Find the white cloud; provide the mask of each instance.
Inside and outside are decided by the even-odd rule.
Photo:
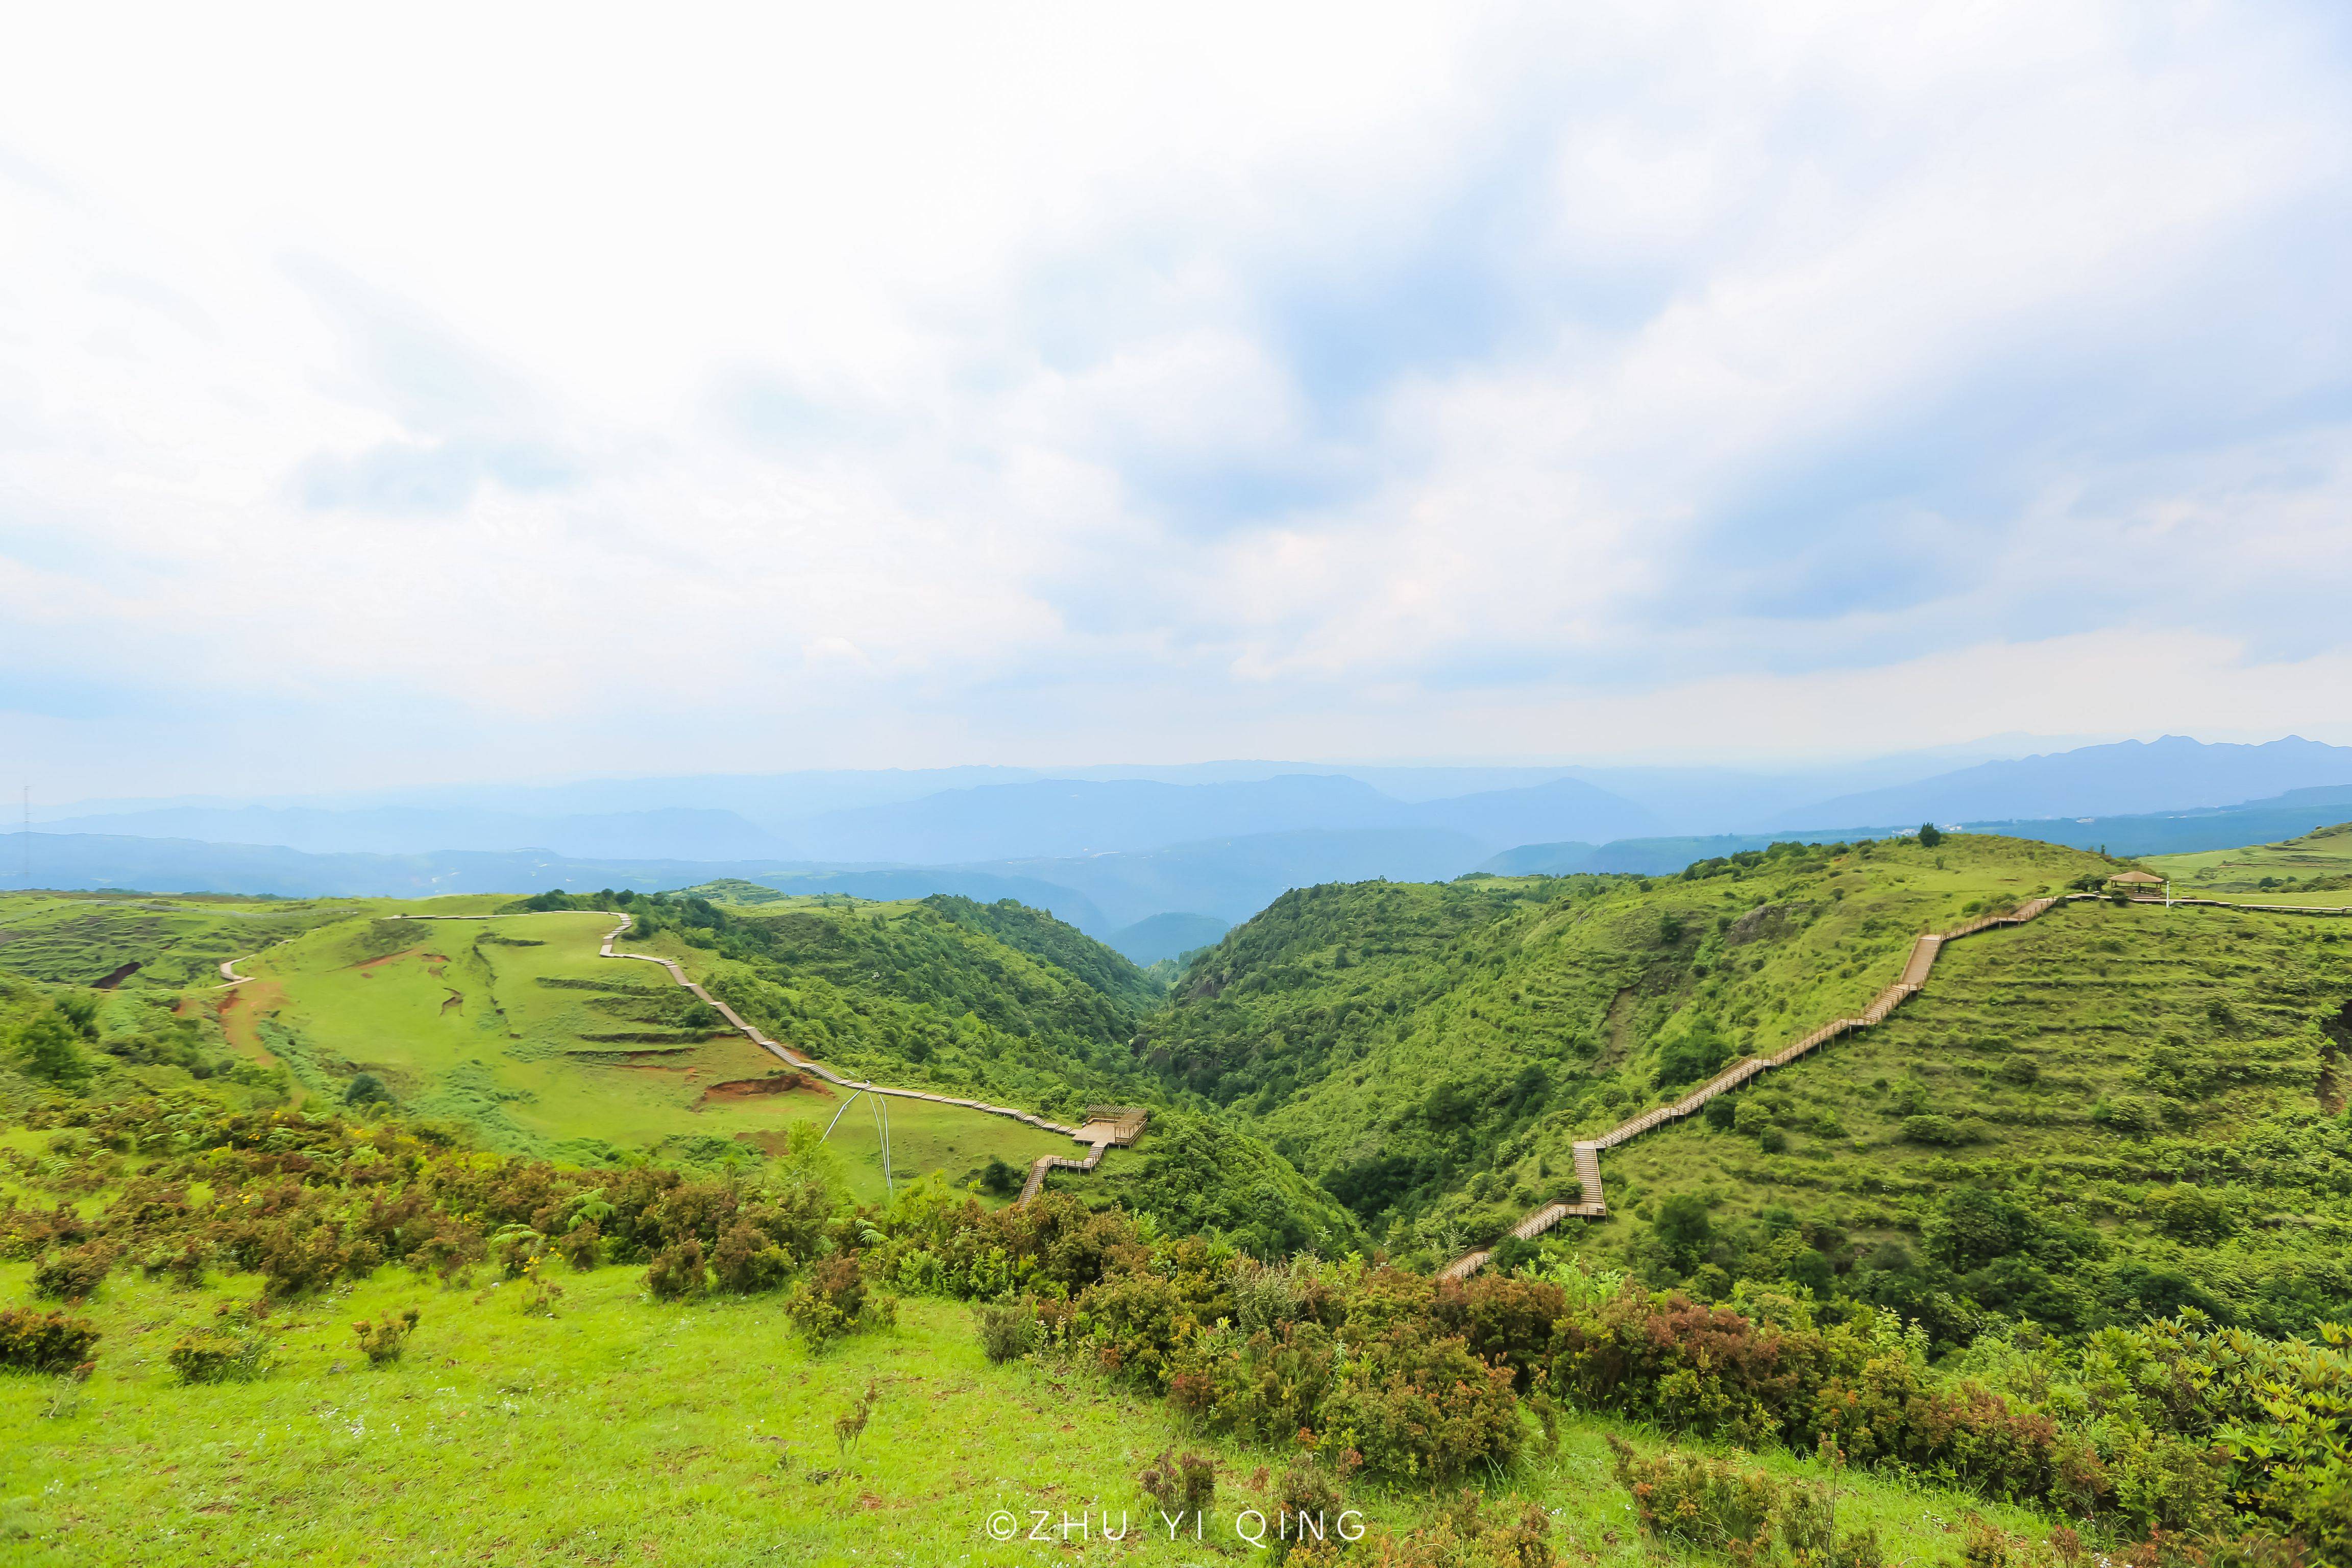
[[[0,63],[0,738],[43,752],[72,790],[489,773],[1135,756],[1849,749],[1854,704],[1895,703],[1888,745],[1993,732],[2345,725],[2338,605],[2352,579],[2347,50],[2324,9],[2019,4],[1928,13],[1832,4],[1475,10],[697,9],[646,18],[583,7],[421,8],[391,24],[305,7],[221,16],[51,7]]]

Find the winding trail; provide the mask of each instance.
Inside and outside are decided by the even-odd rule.
[[[2023,925],[2062,903],[2099,900],[2105,895],[2084,892],[2042,897],[2004,913],[1985,916],[1944,932],[1918,936],[1895,983],[1881,992],[1859,1016],[1834,1019],[1770,1056],[1748,1058],[1729,1068],[1685,1098],[1634,1117],[1594,1139],[1576,1142],[1572,1149],[1582,1201],[1552,1203],[1530,1213],[1510,1229],[1509,1237],[1530,1241],[1569,1218],[1602,1218],[1608,1214],[1599,1163],[1600,1152],[1701,1110],[1710,1100],[1775,1068],[1787,1065],[1843,1035],[1880,1023],[1904,1001],[1923,989],[1945,944],[1991,928]],[[2203,907],[2327,916],[2352,915],[2352,907],[2250,904],[2214,900],[2134,896],[2129,902],[2168,907]],[[1441,1271],[1441,1279],[1463,1279],[1477,1272],[1491,1258],[1491,1247],[1467,1253]]]
[[[658,955],[614,951],[614,942],[631,929],[635,920],[625,910],[536,910],[502,914],[457,915],[397,914],[387,918],[406,920],[473,921],[518,918],[533,914],[592,912],[615,919],[618,922],[601,941],[599,957],[652,963],[666,968],[674,982],[720,1014],[731,1027],[796,1070],[805,1071],[839,1088],[957,1107],[1014,1120],[1045,1131],[1078,1139],[1082,1130],[1057,1123],[1026,1111],[975,1100],[845,1078],[771,1038],[689,977],[676,961]],[[1099,1149],[1094,1158],[1078,1168],[1091,1169],[1099,1157]]]

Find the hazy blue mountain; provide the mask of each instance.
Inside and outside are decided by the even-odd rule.
[[[1472,868],[1488,851],[1480,841],[1442,829],[1403,828],[1341,831],[1315,830],[1234,837],[1124,854],[1004,862],[992,868],[1072,887],[1094,900],[1117,930],[1157,913],[1177,910],[1202,912],[1238,924],[1291,888],[1383,878],[1416,881],[1449,879]]]
[[[1412,809],[1354,779],[1326,775],[1287,775],[1271,780],[1188,785],[1139,780],[1103,782],[1059,779],[951,791],[905,803],[833,813],[794,826],[793,836],[809,858],[946,864],[1135,851],[1213,837],[1300,829],[1403,826]]]
[[[1776,835],[1675,836],[1618,840],[1600,845],[1573,842],[1520,846],[1490,858],[1477,870],[1505,876],[1601,873],[1656,876],[1675,874],[1693,862],[1764,847],[1775,841],[1832,842],[1887,836],[1896,830],[1883,827],[1788,832]]]
[[[2210,744],[2169,735],[2153,742],[2125,742],[2047,755],[1987,763],[1909,784],[1844,795],[1779,813],[1763,826],[1817,827],[1823,824],[2012,821],[2092,816],[2144,815],[2247,802],[2300,788],[2352,784],[2352,750],[2292,737],[2259,745]]]
[[[944,864],[1136,852],[1213,839],[1292,832],[1430,829],[1463,835],[1493,847],[1539,837],[1622,837],[1655,827],[1654,820],[1633,804],[1579,780],[1555,779],[1536,785],[1416,803],[1400,801],[1353,777],[1315,773],[1236,783],[1175,784],[1146,780],[1098,781],[1059,779],[944,792],[914,801],[824,815],[788,829],[797,852],[810,858]]]
[[[1139,966],[1146,967],[1162,959],[1174,958],[1218,941],[1232,924],[1216,917],[1185,912],[1170,912],[1152,916],[1118,931],[1105,940],[1107,944]]]
[[[1577,841],[1561,842],[1525,844],[1498,853],[1476,866],[1475,871],[1501,876],[1563,876],[1589,870],[1601,846]]]
[[[622,813],[543,816],[476,809],[388,806],[347,810],[248,805],[240,807],[170,807],[57,819],[43,824],[49,833],[193,839],[221,844],[275,846],[320,854],[351,853],[414,855],[449,851],[510,851],[537,847],[570,857],[710,860],[784,858],[782,842],[733,811],[672,807]]]
[[[1573,837],[1597,840],[1633,837],[1659,830],[1659,819],[1637,805],[1581,780],[1561,778],[1531,786],[1475,794],[1423,803],[1409,808],[1420,825],[1459,832],[1493,845],[1506,845],[1540,837]]]
[[[583,859],[534,850],[509,852],[445,852],[427,855],[313,854],[280,847],[222,844],[186,839],[36,833],[30,834],[30,878],[18,875],[26,855],[26,834],[0,834],[0,886],[53,889],[127,889],[162,892],[226,892],[293,897],[352,896],[420,897],[465,892],[591,891],[604,888],[657,890],[690,886],[725,874],[751,878],[803,868],[782,861],[714,862],[657,859]]]

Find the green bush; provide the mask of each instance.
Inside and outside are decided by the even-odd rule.
[[[889,1326],[896,1321],[896,1299],[869,1289],[857,1253],[842,1253],[820,1261],[787,1304],[786,1310],[813,1348],[820,1349],[845,1336]]]
[[[0,1308],[0,1369],[49,1373],[68,1371],[92,1361],[100,1333],[89,1321],[53,1311],[44,1314],[29,1309]]]
[[[1905,1116],[1901,1122],[1901,1137],[1906,1142],[1933,1146],[1964,1146],[1982,1140],[1983,1133],[1980,1124],[1964,1119],[1958,1120],[1935,1113]]]
[[[1024,1298],[999,1305],[981,1305],[975,1309],[975,1327],[983,1352],[992,1363],[1001,1364],[1031,1354],[1041,1342],[1041,1324],[1034,1303]]]
[[[257,1331],[238,1335],[212,1332],[182,1336],[167,1353],[166,1361],[184,1385],[256,1381],[270,1371],[268,1340]]]
[[[699,1240],[691,1237],[660,1250],[651,1258],[644,1281],[656,1299],[667,1300],[687,1300],[701,1295],[708,1286],[705,1254]]]
[[[374,1366],[387,1365],[401,1359],[407,1341],[420,1321],[421,1314],[416,1308],[408,1308],[395,1317],[387,1311],[376,1323],[361,1319],[353,1323],[357,1347]]]
[[[1188,1451],[1179,1458],[1164,1448],[1139,1476],[1140,1487],[1167,1519],[1180,1526],[1187,1516],[1205,1518],[1215,1495],[1217,1461],[1212,1457]]]
[[[1636,1517],[1644,1531],[1688,1546],[1728,1556],[1739,1563],[1755,1563],[1769,1553],[1775,1512],[1782,1498],[1769,1477],[1724,1459],[1667,1448],[1646,1458],[1614,1433],[1607,1435],[1617,1480],[1632,1491]]]
[[[721,1235],[709,1258],[718,1289],[732,1293],[753,1293],[778,1289],[788,1279],[795,1265],[793,1255],[747,1221],[738,1220]]]
[[[565,1233],[557,1242],[558,1248],[568,1263],[576,1270],[584,1272],[595,1268],[600,1261],[602,1235],[596,1223],[589,1221],[581,1224]]]
[[[1325,1406],[1325,1425],[1338,1445],[1359,1452],[1370,1472],[1407,1482],[1449,1484],[1489,1466],[1507,1466],[1515,1461],[1526,1437],[1508,1368],[1490,1366],[1471,1354],[1462,1340],[1401,1328],[1360,1346],[1351,1345],[1349,1364]]]
[[[75,1301],[90,1295],[112,1268],[117,1256],[115,1248],[105,1241],[90,1241],[76,1247],[55,1248],[45,1253],[33,1269],[32,1283],[37,1296]]]

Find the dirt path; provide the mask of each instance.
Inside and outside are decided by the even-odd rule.
[[[1582,1201],[1572,1204],[1555,1202],[1528,1214],[1508,1234],[1530,1241],[1569,1217],[1601,1218],[1608,1214],[1600,1170],[1598,1153],[1701,1110],[1708,1102],[1774,1068],[1787,1065],[1844,1034],[1879,1024],[1907,998],[1923,989],[1945,944],[1993,928],[2022,925],[2062,903],[2099,899],[2099,893],[2073,893],[2035,899],[2009,912],[1983,917],[1948,931],[1918,936],[1895,983],[1880,993],[1859,1016],[1834,1019],[1769,1057],[1752,1058],[1734,1065],[1686,1097],[1629,1120],[1595,1139],[1572,1145]],[[2352,908],[2237,903],[2213,900],[2143,896],[2129,900],[2137,904],[2222,908],[2267,912],[2335,916],[2352,915]],[[1441,1278],[1461,1279],[1477,1272],[1492,1256],[1490,1247],[1466,1253],[1441,1272]]]

